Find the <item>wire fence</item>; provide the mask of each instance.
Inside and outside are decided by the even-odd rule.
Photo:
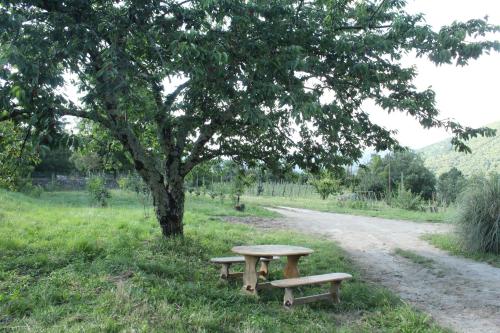
[[[243,194],[248,196],[291,199],[322,199],[313,185],[305,183],[280,181],[259,182],[257,181],[246,188]],[[200,196],[207,196],[211,198],[223,200],[235,197],[234,183],[232,177],[219,177],[219,181],[204,178],[187,181],[185,185],[185,191],[191,195]],[[388,204],[383,194],[367,191],[347,191],[330,197],[330,202],[334,201],[336,205],[361,209],[381,209]],[[79,191],[86,190],[88,181],[94,176],[85,177],[77,175],[53,175],[49,177],[38,176],[31,179],[32,184],[46,191]],[[108,175],[99,175],[105,179],[105,186],[109,189],[121,189],[135,192],[145,202],[150,202],[152,198],[149,189],[137,175],[124,175],[120,176]],[[422,204],[423,209],[438,212],[437,203],[430,201]]]
[[[243,194],[249,196],[314,199],[320,199],[320,196],[313,185],[307,183],[278,181],[267,181],[265,182],[255,182],[246,188]],[[86,190],[88,181],[94,176],[90,175],[86,177],[79,175],[59,175],[55,174],[50,176],[42,176],[38,175],[31,178],[31,183],[42,188],[46,191],[77,191]],[[218,180],[201,178],[193,181],[187,181],[184,186],[186,192],[196,195],[206,195],[213,198],[218,197],[228,197],[234,195],[234,189],[233,180],[230,175],[226,177],[220,177]],[[336,195],[335,198],[340,201],[362,201],[371,202],[382,201],[385,199],[383,195],[372,192],[360,191],[355,191]],[[111,189],[125,189],[122,184],[136,184],[143,182],[137,175],[123,175],[119,176],[111,175],[99,175],[105,179],[106,188]]]

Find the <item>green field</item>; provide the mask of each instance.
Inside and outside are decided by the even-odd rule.
[[[437,213],[426,211],[412,211],[388,206],[384,201],[340,201],[333,197],[325,200],[319,198],[300,198],[257,196],[247,196],[243,197],[242,202],[245,202],[256,205],[269,206],[285,206],[298,208],[302,208],[320,211],[378,217],[392,219],[431,222],[448,222],[454,213],[454,209],[440,207]]]
[[[115,191],[108,208],[90,208],[86,194],[81,192],[62,192],[44,193],[39,200],[19,194],[0,191],[0,329],[7,332],[119,332],[123,331],[146,332],[417,332],[443,332],[425,315],[415,311],[386,290],[364,281],[358,270],[334,243],[287,232],[264,232],[249,227],[220,221],[220,215],[246,215],[273,216],[270,212],[251,205],[244,214],[237,213],[226,204],[197,197],[189,197],[187,203],[185,238],[162,239],[154,218],[145,218],[142,206],[137,204],[133,195]],[[263,291],[259,299],[240,294],[240,282],[223,283],[218,280],[218,269],[208,263],[210,256],[230,255],[230,248],[236,244],[275,243],[305,245],[317,251],[300,264],[303,275],[336,271],[353,273],[354,279],[343,287],[342,304],[317,303],[286,311],[281,306],[281,290]],[[281,278],[280,262],[271,264],[271,278]],[[302,291],[313,292],[308,287]]]

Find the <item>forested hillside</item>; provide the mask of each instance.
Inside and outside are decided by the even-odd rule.
[[[447,171],[454,166],[467,175],[479,173],[488,173],[492,171],[500,172],[500,121],[487,125],[487,127],[497,129],[497,135],[494,137],[479,137],[471,139],[468,143],[472,150],[472,154],[459,153],[453,150],[449,139],[430,145],[419,150],[425,162],[425,165],[438,175]]]

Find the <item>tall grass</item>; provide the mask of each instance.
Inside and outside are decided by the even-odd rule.
[[[465,248],[470,251],[476,251],[500,254],[500,174],[493,174],[488,178],[478,177],[473,180],[468,188],[462,196],[460,208],[458,216],[459,232]]]

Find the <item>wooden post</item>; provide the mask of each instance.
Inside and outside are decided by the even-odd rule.
[[[293,307],[294,300],[293,293],[293,289],[291,288],[285,288],[285,292],[284,297],[283,304],[286,309],[291,309],[292,305]]]
[[[296,255],[291,255],[287,256],[287,263],[284,269],[284,277],[287,278],[292,278],[299,277],[300,275],[298,268],[298,262],[300,258],[300,256]]]
[[[259,274],[264,277],[267,277],[269,272],[269,261],[265,260],[261,260],[261,265],[259,270]]]
[[[257,295],[257,290],[258,274],[256,270],[256,265],[259,261],[259,257],[251,256],[245,256],[245,268],[243,276],[243,286],[242,290],[247,293],[253,295]]]
[[[340,286],[341,282],[339,281],[332,281],[331,284],[330,292],[334,303],[339,303],[340,301]]]
[[[221,279],[227,279],[229,276],[229,269],[231,264],[229,263],[223,263],[221,267],[220,276]]]

